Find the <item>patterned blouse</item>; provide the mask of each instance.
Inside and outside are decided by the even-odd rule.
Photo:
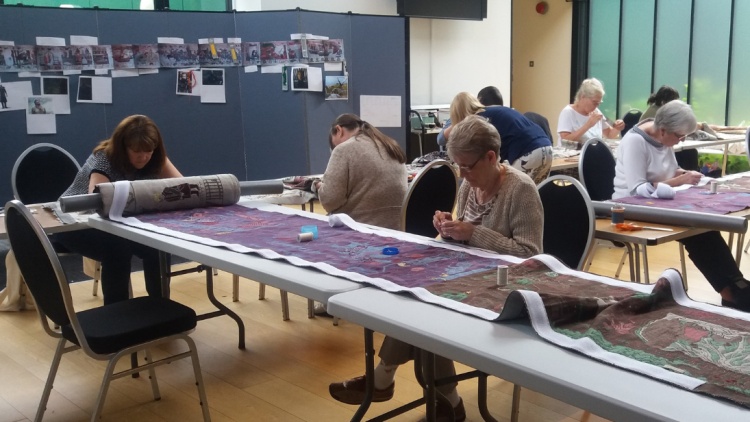
[[[88,194],[89,184],[89,180],[92,173],[98,173],[104,175],[112,182],[128,180],[125,176],[114,168],[108,158],[105,151],[98,151],[90,155],[76,176],[71,186],[61,195],[62,197],[75,195]]]
[[[475,189],[472,188],[469,194],[465,210],[464,209],[463,221],[475,225],[481,225],[483,217],[489,214],[492,210],[494,206],[495,200],[497,198],[497,194],[489,201],[483,204],[479,204],[476,199]]]

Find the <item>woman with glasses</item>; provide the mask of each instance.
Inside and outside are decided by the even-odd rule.
[[[502,163],[498,162],[501,140],[497,130],[483,117],[472,115],[464,119],[453,127],[447,146],[448,155],[458,165],[465,180],[459,191],[457,220],[453,220],[450,212],[436,211],[433,223],[443,237],[501,253],[526,258],[542,252],[543,215],[542,205],[535,186],[529,177],[509,165],[507,161]],[[396,369],[401,365],[412,359],[414,354],[413,346],[390,337],[386,337],[379,353],[381,360],[374,372],[374,402],[388,401],[394,394]],[[344,403],[358,405],[364,400],[366,382],[365,377],[357,377],[344,382],[330,384],[329,391],[333,398]],[[454,382],[436,387],[450,402],[457,422],[465,421],[466,417],[465,409]],[[455,369],[452,361],[443,357],[435,356],[435,378],[442,378],[455,375]],[[450,409],[439,404],[437,410],[437,421],[449,420]]]
[[[644,184],[651,184],[655,189],[659,183],[673,187],[698,184],[702,176],[699,172],[683,170],[679,168],[672,148],[696,130],[697,122],[690,106],[678,99],[661,106],[653,119],[647,119],[634,126],[623,138],[618,147],[613,199],[635,195],[638,187]],[[750,285],[737,266],[729,248],[719,232],[713,231],[680,240],[684,245],[692,261],[722,298],[722,305],[750,312]]]
[[[625,125],[622,120],[617,120],[611,128],[604,120],[604,116],[598,108],[605,93],[602,83],[594,77],[583,81],[576,94],[574,104],[568,105],[561,111],[558,122],[558,146],[574,147],[579,150],[587,140],[592,138],[607,139],[617,138]]]

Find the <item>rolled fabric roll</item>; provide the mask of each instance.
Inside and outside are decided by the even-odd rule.
[[[174,210],[214,206],[227,206],[237,203],[240,198],[240,189],[238,180],[234,175],[229,174],[135,181],[131,182],[127,203],[122,215],[133,215]],[[101,193],[103,206],[101,211],[102,215],[109,216],[111,206],[113,201],[115,188],[113,183],[103,183],[96,186],[95,192]]]
[[[639,222],[665,224],[691,227],[703,229],[732,232],[737,233],[746,233],[749,222],[743,217],[704,213],[700,212],[633,205],[628,204],[624,213],[624,218],[628,220],[634,220]],[[614,202],[606,201],[591,201],[595,214],[608,217],[611,216],[611,208]]]
[[[299,233],[297,236],[297,241],[300,242],[308,242],[313,240],[315,235],[311,232],[307,232],[305,233]]]

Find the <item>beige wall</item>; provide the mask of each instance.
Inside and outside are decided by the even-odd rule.
[[[572,16],[572,3],[561,0],[548,0],[548,12],[542,16],[534,9],[539,0],[513,0],[513,29],[512,52],[513,61],[512,80],[512,107],[521,112],[533,111],[546,117],[549,121],[553,136],[556,137],[557,122],[560,111],[569,103],[570,86]],[[534,67],[529,66],[529,61],[534,61]]]

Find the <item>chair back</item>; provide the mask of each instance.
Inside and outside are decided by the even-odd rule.
[[[571,177],[558,175],[548,178],[537,187],[544,211],[543,251],[547,254],[553,255],[571,268],[580,270],[585,262],[593,242],[595,231],[595,217],[590,198],[581,184]]]
[[[745,146],[746,148],[746,154],[748,158],[748,162],[750,163],[750,128],[749,126],[746,132]]]
[[[625,126],[621,132],[621,137],[625,135],[629,130],[639,122],[643,112],[637,109],[630,109],[623,117],[622,119],[625,124]]]
[[[616,161],[609,146],[599,138],[591,138],[584,145],[581,151],[579,162],[579,171],[580,179],[591,200],[598,201],[610,200],[614,192],[614,182]]]
[[[553,140],[550,127],[549,128],[549,123],[547,118],[539,114],[532,112],[527,112],[523,114],[525,117],[539,126],[540,126],[545,133],[551,141]]]
[[[25,204],[32,204],[56,201],[72,184],[79,170],[80,166],[73,156],[62,148],[56,145],[47,143],[40,143],[30,147],[23,152],[16,161],[12,170],[11,180],[14,197]]]
[[[442,160],[435,160],[430,163],[417,174],[408,189],[402,208],[402,231],[433,238],[439,234],[433,225],[433,218],[436,210],[452,212],[457,199],[458,187],[458,179],[454,169],[448,161]]]
[[[19,200],[14,200],[7,203],[5,207],[5,224],[8,237],[22,275],[35,301],[44,324],[46,324],[45,316],[52,320],[56,325],[61,326],[71,324],[71,319],[75,319],[68,282],[58,258],[48,238],[39,224],[28,209]]]

